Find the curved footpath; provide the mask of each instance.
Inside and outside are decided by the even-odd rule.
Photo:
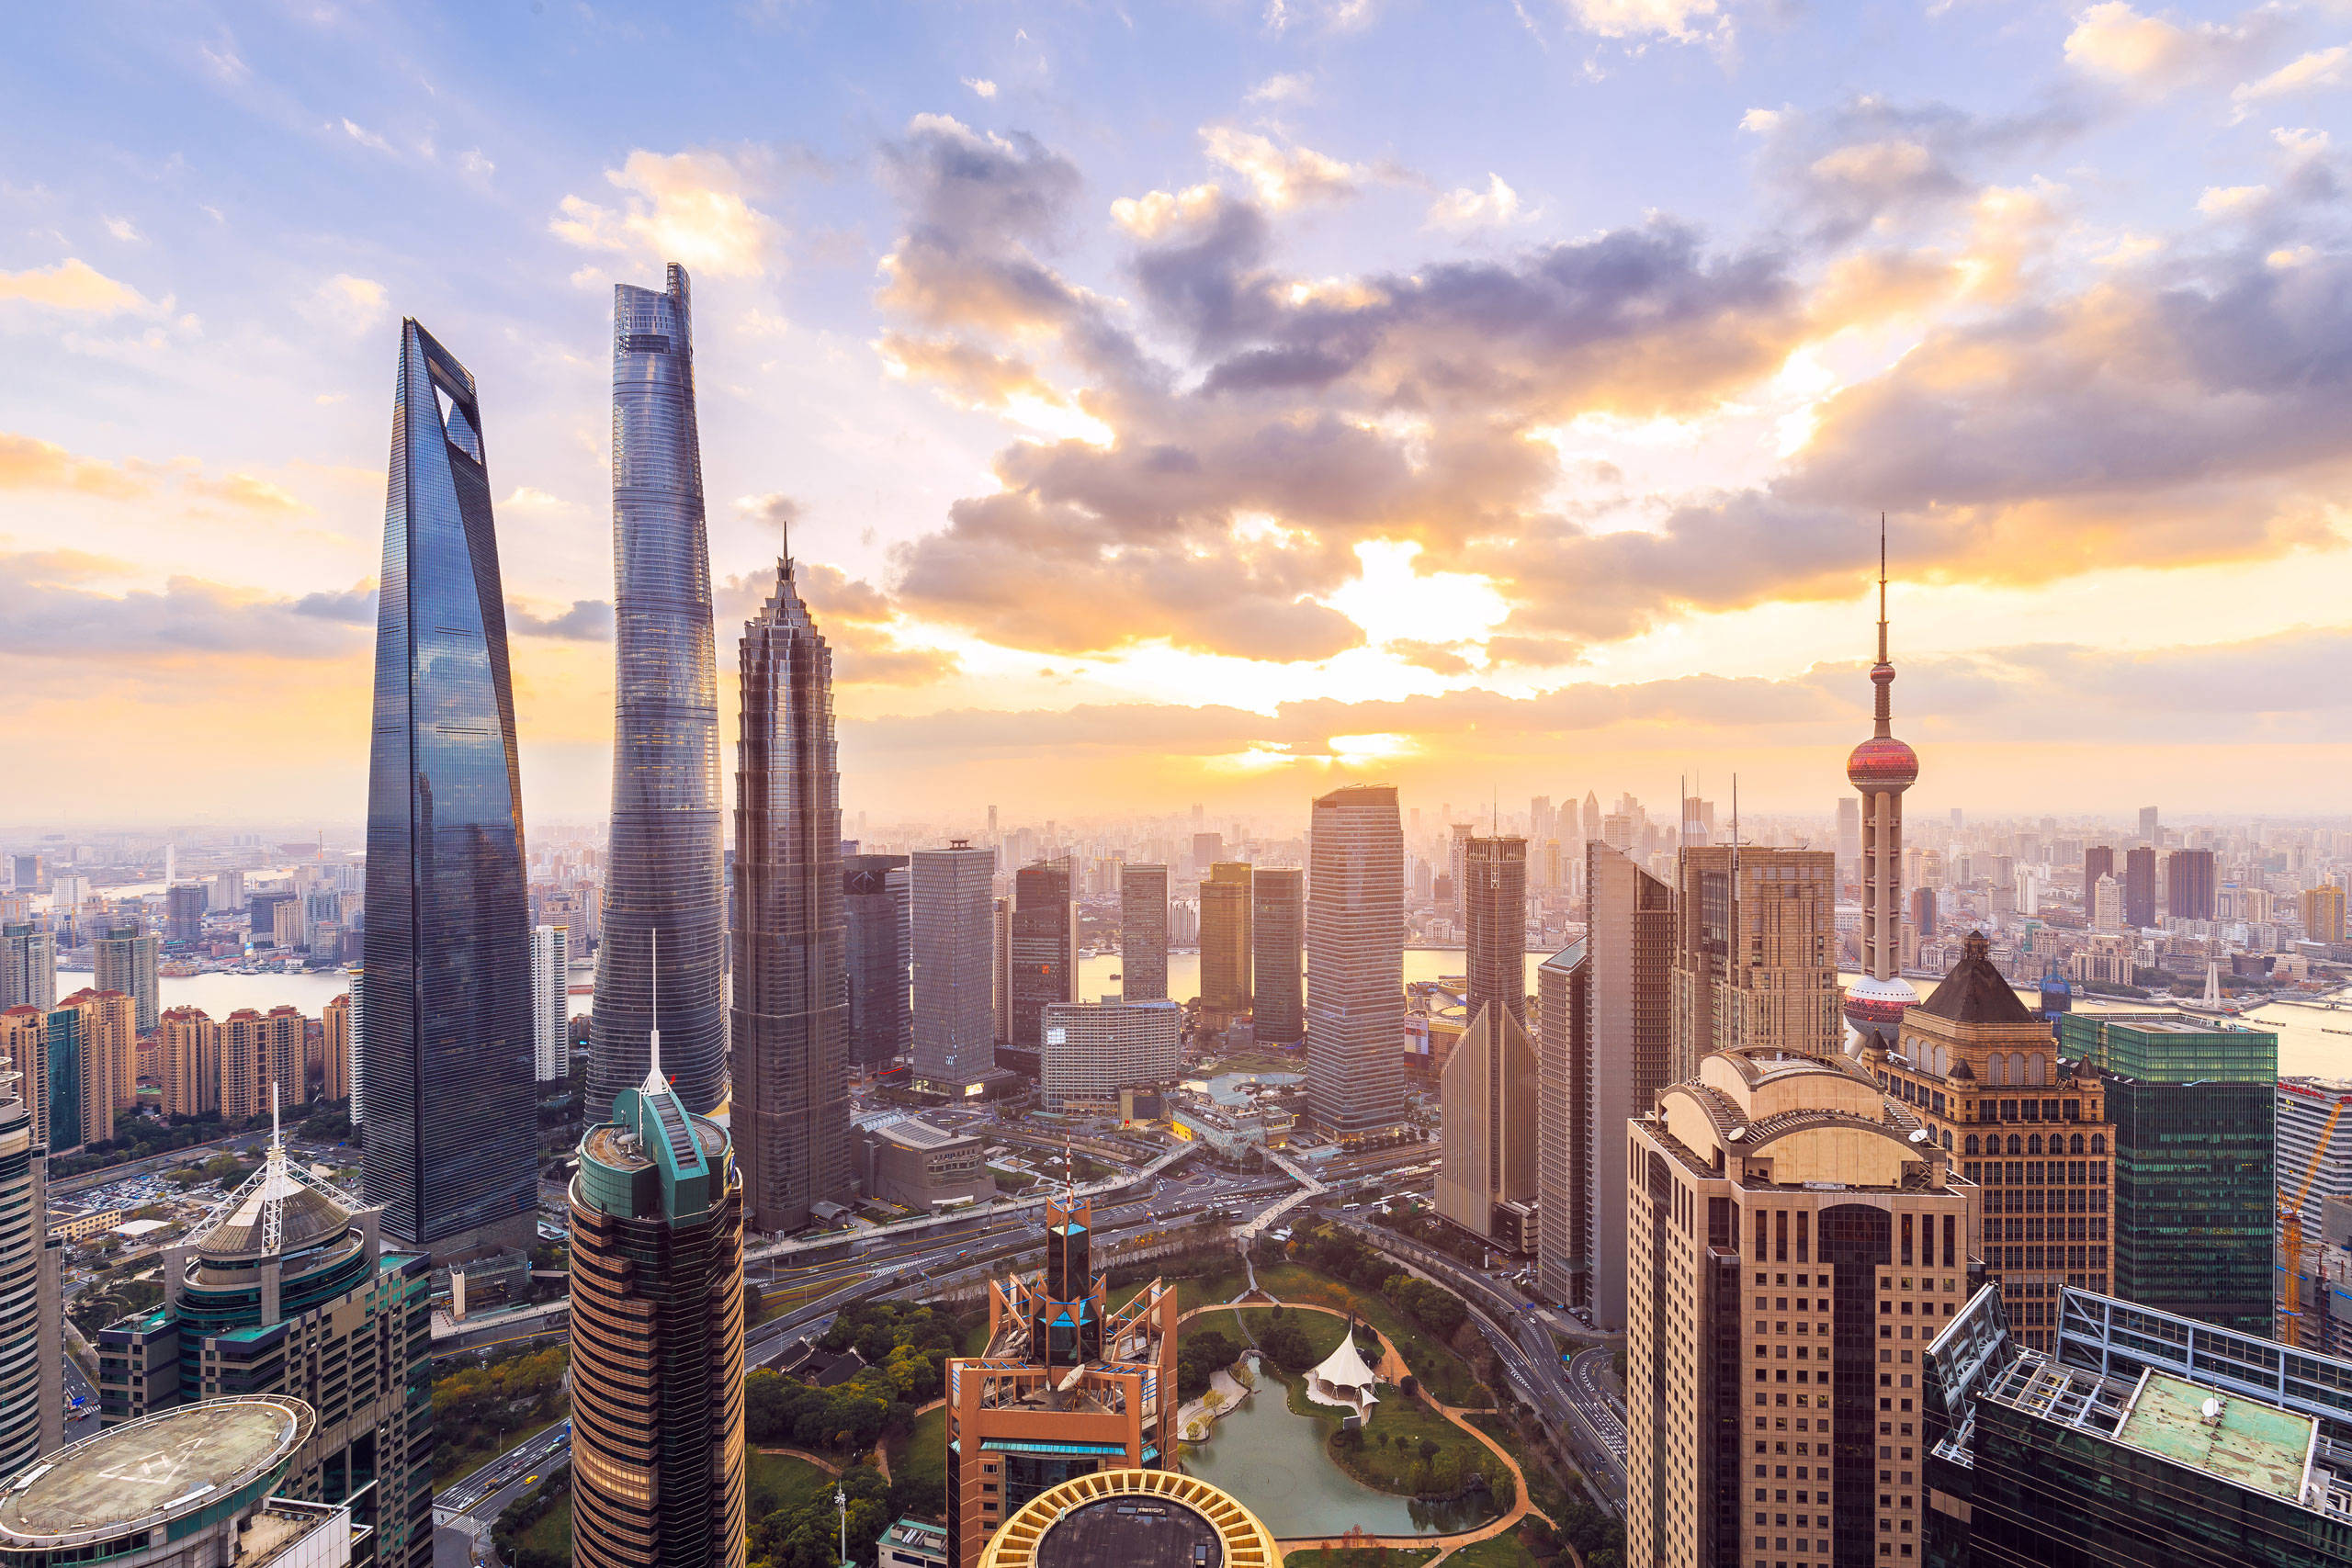
[[[1511,1510],[1483,1526],[1467,1531],[1435,1535],[1279,1538],[1282,1551],[1336,1550],[1361,1545],[1411,1549],[1436,1548],[1436,1553],[1423,1568],[1433,1568],[1458,1550],[1493,1538],[1519,1526],[1531,1514],[1556,1529],[1556,1522],[1532,1505],[1527,1479],[1518,1461],[1489,1435],[1466,1418],[1466,1409],[1440,1403],[1429,1393],[1425,1380],[1415,1379],[1416,1393],[1422,1403],[1476,1438],[1497,1457],[1515,1480],[1516,1501]],[[1280,1302],[1257,1291],[1247,1299],[1200,1307],[1182,1314],[1180,1321],[1207,1313],[1235,1311],[1252,1306],[1280,1304],[1292,1311],[1306,1311],[1344,1317],[1351,1314],[1317,1303]],[[1359,1325],[1375,1334],[1384,1351],[1378,1371],[1383,1377],[1410,1375],[1410,1367],[1387,1337],[1374,1325],[1358,1317]]]

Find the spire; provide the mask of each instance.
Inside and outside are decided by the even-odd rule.
[[[640,1092],[650,1095],[666,1091],[669,1087],[662,1074],[661,1062],[658,1004],[658,929],[650,933],[650,988],[649,1040],[649,1072]]]
[[[1887,537],[1885,513],[1881,514],[1881,571],[1878,584],[1880,615],[1878,620],[1877,660],[1871,674],[1875,688],[1874,717],[1876,737],[1884,738],[1891,736],[1891,685],[1894,676],[1889,651],[1889,626],[1887,615]]]

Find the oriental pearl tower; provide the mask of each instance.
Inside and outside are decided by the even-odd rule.
[[[1882,515],[1877,660],[1870,675],[1874,686],[1874,734],[1852,750],[1846,768],[1849,781],[1861,795],[1863,886],[1862,978],[1846,992],[1844,1012],[1850,1028],[1849,1049],[1859,1053],[1874,1033],[1892,1051],[1905,1010],[1919,1001],[1916,989],[1898,974],[1901,910],[1902,795],[1918,777],[1918,761],[1912,748],[1891,734],[1891,685],[1896,676],[1889,657],[1886,609],[1886,535]]]

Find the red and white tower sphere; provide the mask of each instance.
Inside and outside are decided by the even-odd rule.
[[[1844,1013],[1853,1032],[1849,1044],[1857,1050],[1875,1033],[1892,1049],[1905,1010],[1920,1000],[1916,990],[1898,972],[1902,904],[1901,874],[1903,795],[1918,777],[1918,759],[1911,747],[1891,734],[1891,685],[1896,676],[1889,657],[1886,609],[1886,548],[1883,516],[1877,660],[1870,675],[1874,686],[1874,734],[1849,753],[1847,776],[1861,796],[1863,893],[1862,978],[1846,991]]]

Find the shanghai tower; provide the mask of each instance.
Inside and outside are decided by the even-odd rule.
[[[830,652],[798,594],[788,554],[779,561],[775,589],[756,617],[746,624],[741,648],[741,707],[735,818],[736,861],[732,901],[731,1127],[745,1181],[747,1225],[759,1232],[791,1231],[807,1224],[816,1203],[845,1198],[849,1186],[846,1059],[848,1009],[838,778]]]
[[[368,812],[360,1075],[368,1088],[362,1186],[392,1238],[447,1258],[531,1242],[537,1190],[523,818],[504,612],[481,423],[472,376],[413,320],[404,321],[392,429],[377,638]]]
[[[664,292],[616,285],[615,300],[612,457],[616,593],[616,705],[609,850],[593,1014],[587,1106],[601,1116],[617,1094],[644,1081],[657,993],[665,1068],[690,1112],[709,1114],[728,1094],[719,755],[712,604],[694,389],[688,276],[672,263]],[[656,932],[661,973],[653,974]]]

